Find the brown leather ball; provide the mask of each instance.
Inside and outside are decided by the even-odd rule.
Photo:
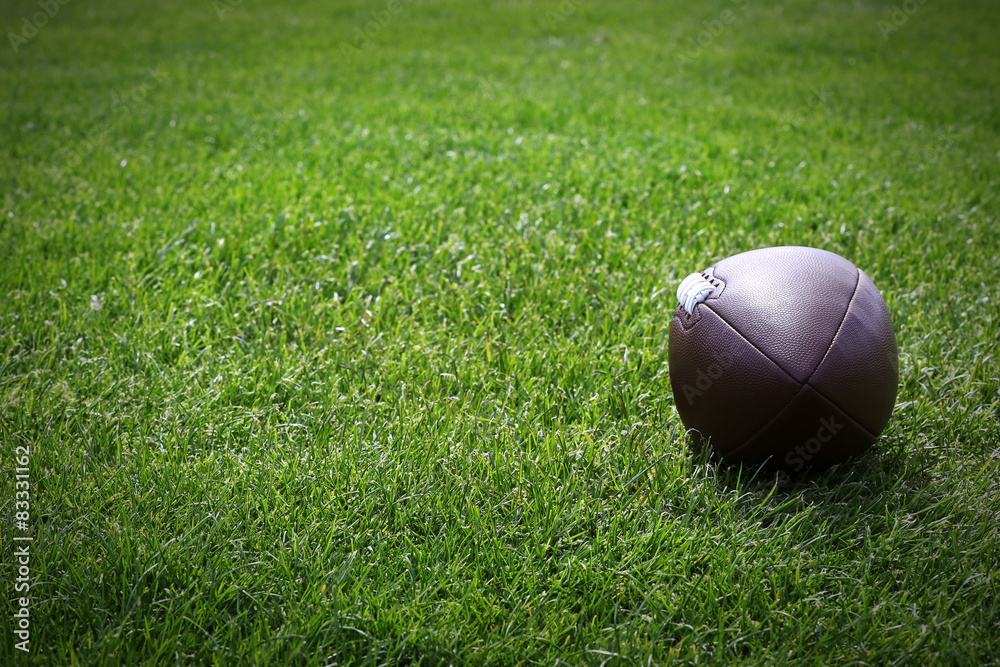
[[[860,454],[875,442],[891,416],[897,394],[898,358],[894,333],[887,306],[870,278],[849,261],[832,252],[806,247],[773,247],[737,254],[685,279],[678,290],[678,306],[671,321],[669,339],[669,372],[675,403],[683,423],[698,444],[710,447],[716,456],[729,463],[759,464],[793,473],[820,470]]]

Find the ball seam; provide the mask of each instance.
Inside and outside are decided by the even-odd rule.
[[[858,293],[860,285],[860,270],[856,268],[856,283],[853,290],[840,322],[829,344],[820,359],[809,374],[802,383],[803,387],[807,384],[815,374],[828,356],[834,345],[846,321],[852,305]]]
[[[789,408],[795,400],[799,396],[808,388],[814,392],[821,398],[829,403],[843,414],[856,427],[871,438],[873,442],[877,440],[877,436],[871,433],[869,429],[858,421],[838,404],[828,398],[813,386],[808,384],[803,384],[800,389],[785,406],[780,409],[766,424],[756,431],[740,445],[726,453],[724,456],[731,457],[738,457],[740,452],[753,442],[757,437],[769,427],[786,415]]]
[[[794,382],[799,385],[799,389],[785,405],[779,408],[773,416],[762,426],[745,439],[740,446],[725,455],[729,456],[733,455],[749,443],[784,413],[798,395],[808,386],[825,400],[832,404],[867,434],[872,436],[873,440],[878,440],[866,426],[862,425],[853,415],[827,396],[817,388],[808,383],[827,357],[844,325],[851,307],[858,293],[860,282],[860,270],[856,268],[856,283],[844,312],[831,340],[819,361],[804,381],[799,381],[792,375],[778,362],[758,347],[730,323],[719,313],[706,302],[698,304],[709,309],[724,323],[743,340],[773,364]]]

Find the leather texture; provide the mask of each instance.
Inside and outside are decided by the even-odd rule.
[[[671,327],[668,354],[671,381],[676,404],[686,427],[712,436],[713,445],[722,452],[727,452],[740,446],[765,425],[771,417],[784,408],[802,387],[775,363],[750,344],[715,312],[705,307],[695,327],[685,330],[681,326]]]
[[[876,438],[890,418],[895,402],[898,383],[898,354],[889,312],[884,301],[872,281],[864,272],[859,270],[860,277],[859,286],[848,310],[847,315],[830,349],[809,381],[816,390],[843,409]]]
[[[846,259],[821,249],[777,246],[732,256],[702,272],[717,288],[689,315],[679,306],[670,324],[669,363],[674,400],[683,422],[698,442],[707,444],[726,461],[767,465],[793,472],[822,469],[865,451],[886,426],[895,402],[898,380],[898,357],[889,311],[870,278]]]
[[[742,253],[719,262],[711,272],[728,285],[728,292],[711,306],[719,315],[800,383],[805,381],[817,366],[836,333],[858,281],[858,269],[848,261],[832,253],[810,248],[772,248]]]

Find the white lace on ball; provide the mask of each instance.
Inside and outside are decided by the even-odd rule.
[[[713,290],[714,286],[700,273],[693,273],[686,277],[679,285],[677,291],[677,299],[689,315],[693,314],[694,307],[699,303],[703,302]]]

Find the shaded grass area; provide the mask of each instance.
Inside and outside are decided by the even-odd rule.
[[[343,46],[385,5],[247,2],[222,13],[209,1],[146,7],[114,2],[68,3],[26,45],[0,53],[3,206],[0,210],[0,435],[4,443],[4,522],[14,526],[14,446],[31,450],[32,651],[22,656],[5,628],[2,659],[36,663],[411,664],[613,663],[996,664],[1000,381],[996,360],[1000,267],[996,13],[988,3],[927,4],[882,38],[893,7],[871,3],[613,4],[405,2],[362,50]],[[788,486],[750,471],[721,470],[688,451],[670,392],[665,343],[677,280],[732,253],[778,244],[812,245],[841,253],[870,274],[890,305],[900,350],[901,394],[887,433],[863,460]],[[15,31],[38,5],[14,1],[0,10],[3,27]],[[2,565],[8,583],[16,570],[8,549]],[[5,584],[10,618],[18,596]]]

